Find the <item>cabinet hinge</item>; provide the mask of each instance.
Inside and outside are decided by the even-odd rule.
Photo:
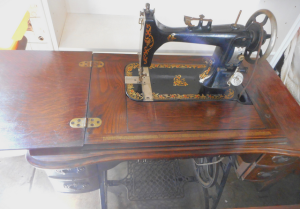
[[[75,118],[70,121],[70,126],[73,128],[96,128],[101,126],[102,122],[103,121],[99,118]]]
[[[100,68],[104,66],[104,63],[101,61],[83,61],[79,63],[79,66],[82,67],[91,67]]]

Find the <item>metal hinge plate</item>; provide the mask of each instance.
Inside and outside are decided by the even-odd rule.
[[[82,67],[91,67],[100,68],[104,66],[104,63],[101,61],[83,61],[79,63],[79,66]]]
[[[142,72],[143,73],[142,78],[142,87],[143,97],[143,101],[153,101],[153,94],[151,84],[149,72],[149,68],[147,67],[143,67]]]
[[[125,76],[125,84],[140,84],[141,82],[140,81],[140,77],[138,76]]]
[[[96,128],[101,126],[102,122],[103,121],[99,118],[75,118],[70,121],[70,126],[73,128]]]

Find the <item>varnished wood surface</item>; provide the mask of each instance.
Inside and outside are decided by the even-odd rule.
[[[99,128],[95,129],[91,129],[87,130],[85,141],[88,143],[93,140],[105,135],[127,133],[127,120],[125,94],[125,83],[124,70],[127,63],[133,62],[137,60],[137,55],[121,55],[113,56],[109,54],[93,54],[93,60],[98,61],[104,61],[104,67],[100,68],[93,68],[92,70],[88,112],[88,117],[100,117],[102,120],[102,124]]]
[[[192,131],[217,130],[234,130],[238,129],[242,130],[257,129],[264,129],[265,127],[253,105],[244,105],[234,101],[215,101],[193,102],[146,102],[136,102],[128,98],[127,101],[128,132],[134,133],[137,132],[153,132],[184,131],[188,130]]]
[[[77,66],[80,61],[92,60],[92,52],[53,52],[31,51],[0,51],[0,149],[17,149],[55,147],[82,146],[84,141],[84,129],[76,129],[70,128],[69,123],[71,119],[78,117],[85,117],[87,106],[88,93],[90,74],[90,68],[84,68]]]
[[[131,100],[125,95],[124,74],[124,69],[126,65],[137,60],[137,55],[126,55],[94,54],[93,59],[99,61],[103,61],[106,65],[100,69],[93,68],[92,72],[90,98],[88,116],[91,117],[101,117],[103,123],[101,127],[97,129],[88,129],[85,140],[85,144],[124,143],[131,143],[156,141],[160,142],[164,141],[209,140],[235,139],[238,138],[246,139],[261,138],[281,138],[285,137],[272,113],[267,106],[263,104],[257,108],[253,105],[246,107],[240,104],[231,102],[161,102],[159,103],[135,102]],[[172,56],[156,56],[153,62],[166,63],[196,63],[202,58],[198,57]],[[267,114],[271,117],[269,118],[264,116]]]
[[[225,155],[230,155],[240,153],[248,154],[253,153],[271,153],[278,154],[293,155],[297,156],[300,154],[297,152],[289,151],[285,149],[274,148],[268,148],[264,146],[256,146],[258,145],[250,146],[242,146],[236,147],[224,146],[211,146],[177,147],[160,148],[140,149],[123,149],[111,151],[109,150],[104,150],[93,152],[88,152],[84,153],[82,152],[69,154],[65,153],[60,155],[40,155],[36,156],[31,152],[27,154],[27,158],[28,162],[34,166],[39,168],[52,169],[69,168],[98,163],[104,162],[115,161],[120,161],[143,159],[162,159],[185,158],[191,158],[208,156]]]
[[[230,154],[230,151],[238,153],[239,150],[248,153],[259,145],[263,148],[256,148],[256,152],[265,153],[270,151],[270,149],[264,148],[263,144],[256,143],[254,144],[248,144],[237,146],[234,144],[223,144],[215,145],[208,144],[189,146],[171,146],[153,147],[133,148],[111,149],[85,150],[71,150],[47,151],[43,150],[37,151],[31,150],[30,153],[36,159],[47,161],[52,161],[61,162],[92,157],[100,156],[104,156],[112,154],[118,154],[120,155],[125,154],[129,154],[138,153],[143,155],[147,158],[154,158],[154,153],[161,153],[163,152],[168,153],[173,152],[175,153],[181,151],[198,151],[197,155],[194,152],[194,156],[206,156],[206,154],[211,155],[218,155],[221,153],[225,154]],[[287,155],[294,154],[278,149],[273,149],[272,153],[283,153]],[[168,158],[174,158],[174,155],[167,157]],[[234,147],[230,149],[230,145]]]
[[[32,149],[28,158],[29,162],[38,167],[53,168],[75,167],[81,164],[90,164],[115,160],[129,160],[147,158],[183,158],[210,155],[226,155],[242,153],[273,153],[300,156],[300,114],[300,110],[298,105],[266,61],[259,65],[247,90],[254,105],[243,108],[242,104],[230,102],[206,102],[148,103],[144,102],[137,104],[127,98],[125,94],[124,75],[124,68],[129,63],[137,61],[137,55],[93,54],[94,60],[103,61],[105,65],[101,68],[93,68],[90,76],[90,68],[82,68],[77,65],[81,61],[90,60],[92,53],[84,52],[20,52],[14,57],[11,52],[2,52],[0,57],[2,81],[0,92],[2,96],[1,103],[1,119],[0,128],[2,140],[0,149],[13,149],[28,148]],[[99,128],[87,129],[84,138],[84,129],[73,129],[69,127],[69,121],[76,117],[85,117],[85,113],[89,117],[98,117],[102,119],[102,124]],[[156,56],[153,62],[168,63],[197,63],[200,57],[170,56]],[[252,71],[251,65],[245,77],[244,85]],[[129,116],[128,110],[136,113]],[[78,148],[58,148],[78,146]],[[89,91],[89,81],[91,77],[90,92]],[[34,150],[34,148],[48,148]]]
[[[290,143],[289,149],[300,150],[300,108],[298,104],[292,95],[291,95],[286,87],[270,66],[268,62],[265,61],[259,65],[247,90],[253,102],[255,107],[261,114],[262,117],[264,113],[269,113],[262,111],[263,106],[268,106],[270,110],[280,125],[280,128],[284,131],[288,138]],[[243,62],[244,65],[249,67],[249,72],[246,77],[244,83],[248,82],[249,76],[253,69],[251,65],[247,62]]]
[[[234,130],[229,130],[166,132],[140,132],[130,133],[127,124],[127,116],[128,101],[124,103],[127,99],[124,93],[124,69],[127,64],[136,60],[136,55],[121,55],[95,54],[93,59],[105,62],[105,66],[100,69],[93,68],[88,116],[91,117],[101,117],[103,124],[99,129],[87,129],[84,149],[76,151],[70,151],[69,155],[64,155],[64,161],[56,156],[62,156],[63,150],[51,156],[52,149],[48,152],[52,162],[47,162],[47,157],[37,153],[33,152],[30,158],[31,163],[39,167],[48,166],[57,166],[62,167],[68,165],[76,166],[82,163],[89,164],[113,160],[128,160],[146,158],[163,158],[190,157],[223,154],[252,153],[270,153],[291,155],[296,156],[300,156],[299,147],[291,147],[291,141],[295,141],[299,138],[291,138],[285,139],[285,135],[281,129],[282,124],[277,120],[276,116],[277,112],[271,110],[263,94],[258,91],[262,82],[258,83],[251,83],[247,91],[251,97],[253,105],[265,128],[256,129]],[[156,61],[161,62],[197,63],[199,57],[157,56]],[[253,80],[257,81],[257,77],[261,77],[261,70],[267,72],[263,81],[268,83],[268,78],[271,77],[279,84],[280,80],[267,63],[258,67]],[[247,77],[251,75],[252,67],[250,66],[244,83],[247,83]],[[249,112],[243,116],[247,121]],[[281,86],[286,93],[288,93],[285,87]],[[296,102],[288,99],[287,104],[291,102]],[[264,89],[267,92],[273,89]]]
[[[250,130],[244,121],[245,129],[220,130],[217,122],[223,119],[219,117],[213,120],[216,130],[202,131],[168,131],[170,132],[157,131],[149,132],[145,130],[140,132],[131,132],[128,123],[128,112],[126,111],[132,101],[127,98],[124,92],[124,68],[128,63],[136,61],[137,57],[134,55],[121,55],[95,54],[93,59],[105,62],[104,67],[99,69],[94,68],[92,74],[88,117],[100,117],[104,123],[99,128],[87,130],[84,146],[76,150],[60,148],[62,149],[33,150],[28,154],[27,158],[29,162],[38,167],[45,168],[58,168],[79,166],[81,164],[90,164],[115,160],[130,160],[146,158],[179,158],[198,157],[210,155],[226,155],[242,153],[265,153],[284,154],[294,156],[300,156],[300,146],[294,146],[299,139],[300,133],[298,137],[287,138],[281,127],[285,125],[280,122],[277,117],[278,112],[273,110],[272,106],[268,105],[267,99],[261,91],[261,84],[268,82],[270,76],[283,93],[289,94],[285,87],[280,84],[280,79],[266,62],[259,65],[247,90],[253,103],[250,110],[244,112],[240,111],[242,118],[246,121],[250,118],[260,118],[258,124],[252,124],[255,128]],[[156,62],[166,62],[197,63],[199,57],[162,56],[157,56]],[[284,108],[289,109],[289,104],[296,101],[290,98],[286,102]],[[248,72],[245,76],[245,84],[252,71],[252,67],[250,65]],[[267,88],[262,91],[269,92],[273,92],[273,88]],[[192,111],[188,110],[183,113],[192,116]],[[228,114],[224,108],[222,113],[225,117]],[[144,106],[150,105],[144,102],[138,104]],[[206,102],[204,107],[210,108],[207,104],[215,102]],[[145,118],[149,117],[149,113],[145,111]],[[249,114],[254,113],[254,107],[257,114],[253,116]],[[167,110],[167,114],[171,115],[173,111]],[[183,106],[195,103],[183,103]],[[155,118],[153,113],[150,113],[151,118]],[[280,110],[282,103],[276,107]],[[165,106],[171,103],[161,103]],[[210,113],[207,108],[206,114]],[[258,79],[263,76],[262,81]],[[198,109],[194,108],[196,114]],[[203,107],[198,107],[203,111]],[[142,117],[141,113],[138,117]],[[294,131],[299,132],[295,128]],[[133,122],[138,123],[132,119]],[[142,125],[139,126],[143,129]]]

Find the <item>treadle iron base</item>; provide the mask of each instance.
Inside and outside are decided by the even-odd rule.
[[[184,183],[196,181],[194,177],[183,176],[180,171],[179,163],[178,160],[139,160],[137,161],[128,161],[128,172],[127,176],[123,179],[119,180],[111,180],[107,181],[108,186],[116,186],[122,184],[127,188],[128,199],[131,201],[144,200],[157,200],[176,199],[184,197]]]
[[[217,165],[222,172],[218,172],[219,175],[213,175],[218,179],[213,179],[214,184],[208,188],[204,188],[195,175],[195,161],[191,159],[182,159],[170,160],[166,159],[154,160],[147,160],[129,161],[118,168],[114,168],[113,176],[117,174],[119,180],[107,180],[107,171],[101,173],[99,180],[100,184],[101,207],[104,209],[110,208],[107,204],[107,194],[109,193],[110,199],[109,204],[114,208],[161,209],[197,209],[201,208],[210,209],[216,209],[219,202],[228,177],[232,162],[230,157],[225,159]],[[119,176],[127,167],[127,177]],[[211,172],[211,168],[207,168],[207,172]],[[106,191],[109,187],[109,192]]]

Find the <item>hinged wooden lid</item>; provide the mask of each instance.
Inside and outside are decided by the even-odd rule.
[[[92,52],[53,52],[31,51],[0,51],[0,139],[1,137],[0,149],[23,149],[40,148],[59,147],[82,146],[84,142],[84,135],[85,129],[72,129],[69,124],[71,119],[75,117],[85,118],[87,108],[91,68],[80,67],[79,64],[82,60],[92,60]]]

